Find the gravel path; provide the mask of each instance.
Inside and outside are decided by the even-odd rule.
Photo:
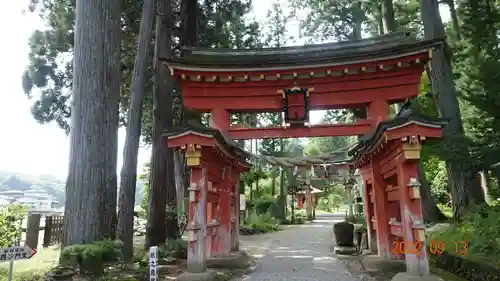
[[[334,256],[331,249],[332,241],[332,227],[334,222],[339,220],[343,217],[335,216],[318,216],[316,221],[312,223],[298,226],[291,226],[283,231],[261,235],[247,236],[240,236],[241,244],[241,248],[251,255],[259,257],[256,268],[248,275],[239,280],[246,281],[280,281],[284,280],[313,281],[352,281],[363,280],[362,278],[353,276],[349,273],[345,265]]]

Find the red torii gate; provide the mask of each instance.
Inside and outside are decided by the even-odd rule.
[[[214,129],[187,125],[166,134],[167,141],[169,147],[180,150],[185,153],[186,161],[190,171],[188,222],[187,226],[188,240],[188,271],[196,273],[206,271],[206,258],[229,256],[232,250],[238,250],[239,234],[239,195],[238,186],[240,173],[245,172],[250,168],[250,164],[245,161],[244,154],[235,144],[225,139],[220,132]]]
[[[168,65],[173,76],[179,80],[185,107],[198,112],[211,113],[210,126],[218,130],[207,135],[191,128],[168,137],[169,146],[186,150],[192,172],[190,201],[199,208],[190,207],[189,225],[204,221],[200,214],[204,207],[203,194],[211,194],[210,186],[207,182],[217,183],[217,190],[221,191],[224,185],[229,187],[211,200],[211,204],[226,205],[224,193],[234,189],[234,180],[208,179],[202,171],[216,165],[219,169],[231,167],[235,178],[249,166],[229,139],[252,139],[362,135],[378,134],[389,115],[389,104],[403,102],[418,95],[421,76],[425,65],[432,56],[432,49],[443,40],[413,40],[408,33],[394,33],[388,35],[356,41],[270,49],[208,49],[186,48],[182,58],[158,58]],[[370,148],[378,148],[380,138],[367,150],[363,146],[353,152],[356,156],[353,166],[362,170],[364,179],[371,179],[374,190],[384,193],[383,173],[386,167],[392,167],[402,173],[395,185],[402,186],[409,183],[403,181],[411,173],[406,171],[411,165],[401,160],[394,167],[381,162],[385,155],[373,153]],[[340,108],[366,108],[367,119],[351,124],[309,125],[309,111],[317,109],[336,109]],[[269,128],[243,128],[231,125],[231,114],[243,112],[284,112],[284,126]],[[194,226],[190,232],[189,271],[199,272],[204,270],[204,262],[206,255],[218,254],[227,255],[227,246],[221,253],[216,246],[222,238],[208,241],[212,246],[207,254],[202,245],[203,235]],[[389,222],[382,212],[378,212],[376,231],[379,257],[392,259],[391,251],[388,247]],[[415,122],[409,127],[402,126],[400,130],[410,139],[423,136],[438,137],[439,125],[431,134],[424,129],[434,126],[431,122]],[[401,210],[407,210],[412,203],[416,206],[413,215],[421,216],[419,200],[410,201],[400,192]],[[417,271],[413,271],[415,259],[407,256],[408,270],[416,274],[428,275],[428,266],[417,266]],[[405,150],[408,145],[389,139],[394,143],[398,143],[397,151]],[[382,195],[373,200],[383,206],[387,202]],[[414,220],[404,215],[400,219],[404,225]],[[372,222],[368,210],[366,214],[367,224]],[[404,239],[413,237],[405,232]],[[235,162],[228,162],[228,159],[240,159]],[[365,157],[372,157],[368,162]],[[385,136],[390,134],[383,130]]]
[[[354,155],[352,167],[359,169],[364,188],[364,209],[369,243],[372,243],[372,236],[376,236],[378,255],[385,259],[402,259],[406,261],[407,271],[415,275],[429,275],[429,267],[425,237],[425,229],[420,198],[420,183],[418,179],[418,167],[420,159],[421,144],[428,139],[434,139],[442,137],[442,128],[447,124],[446,120],[426,117],[414,113],[408,109],[392,119],[380,122],[373,133],[361,139],[357,146],[351,150],[349,154]],[[371,250],[376,245],[370,245]]]

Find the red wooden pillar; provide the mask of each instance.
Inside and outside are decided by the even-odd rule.
[[[220,249],[219,254],[222,256],[229,256],[231,249],[231,217],[232,211],[230,208],[231,201],[231,197],[230,182],[227,177],[222,180],[221,186],[221,190],[219,199],[220,215],[220,224],[218,233],[220,244]],[[225,169],[229,170],[229,166]]]
[[[207,170],[198,165],[194,165],[190,167],[191,171],[189,193],[188,228],[187,226],[188,236],[188,246],[187,269],[188,272],[198,273],[206,271],[206,248],[205,244],[206,222],[207,177]],[[195,155],[196,151],[188,151],[187,153],[188,159],[190,153]],[[188,165],[191,163],[188,160]]]
[[[420,184],[418,180],[418,167],[420,159],[420,144],[417,136],[409,138],[404,138],[404,142],[401,144],[403,153],[398,162],[398,183],[400,191],[400,205],[402,221],[403,235],[404,242],[407,247],[405,251],[405,259],[407,272],[413,275],[429,275],[430,273],[425,236],[425,225],[423,219],[423,215],[420,198]],[[420,250],[416,253],[416,244],[421,245]]]
[[[377,246],[378,254],[380,258],[388,260],[392,259],[392,255],[390,242],[389,237],[390,232],[389,225],[389,219],[386,208],[387,202],[386,185],[383,178],[379,160],[374,158],[371,165],[372,171],[372,191],[374,195],[374,210],[376,222]]]
[[[384,120],[389,116],[390,110],[389,104],[384,100],[377,100],[373,102],[372,102],[368,105],[367,112],[367,116],[368,118],[371,122],[373,127],[375,128],[378,124],[379,123]]]
[[[231,195],[231,203],[232,203],[230,207],[231,211],[231,221],[232,225],[231,230],[232,230],[231,235],[231,251],[239,251],[239,229],[240,221],[239,223],[240,217],[239,213],[240,211],[240,196],[238,184],[239,182],[240,173],[237,169],[233,169],[231,175],[230,187]]]
[[[210,119],[209,123],[210,127],[217,129],[222,133],[227,132],[230,126],[230,114],[227,110],[219,108],[216,108],[211,111]]]
[[[208,181],[208,191],[210,194],[211,201],[207,201],[207,224],[206,241],[206,245],[207,257],[213,257],[217,255],[219,246],[217,239],[217,233],[219,224],[218,219],[218,205],[216,201],[212,199],[214,194],[218,194],[219,184]]]
[[[363,208],[365,220],[367,228],[367,236],[369,249],[375,253],[376,247],[372,241],[374,241],[374,235],[376,235],[375,231],[373,227],[372,219],[374,216],[371,199],[370,190],[372,190],[371,184],[369,185],[368,183],[371,179],[371,172],[369,167],[360,168],[360,174],[361,180],[363,184],[362,190],[363,194],[363,203],[364,207]]]

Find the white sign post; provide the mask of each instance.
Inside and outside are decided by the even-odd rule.
[[[158,246],[151,246],[149,252],[149,261],[150,267],[149,265],[150,271],[150,281],[156,281],[158,278],[157,266],[158,252]]]
[[[29,259],[34,256],[37,252],[37,250],[26,246],[12,246],[4,248],[0,248],[0,262],[9,262],[9,264],[8,281],[12,281],[13,269],[14,261],[16,260],[20,260]]]
[[[240,205],[240,211],[245,211],[246,209],[246,201],[245,194],[240,194],[240,199],[239,197]]]

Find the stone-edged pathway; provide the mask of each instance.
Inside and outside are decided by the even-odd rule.
[[[291,226],[282,231],[260,235],[246,236],[240,236],[241,248],[249,254],[258,258],[257,264],[250,274],[237,279],[243,281],[280,281],[284,280],[311,281],[351,281],[366,280],[366,277],[353,276],[348,270],[345,264],[334,256],[332,249],[333,225],[336,221],[342,220],[343,216],[322,215],[317,217],[317,220],[309,224]]]

